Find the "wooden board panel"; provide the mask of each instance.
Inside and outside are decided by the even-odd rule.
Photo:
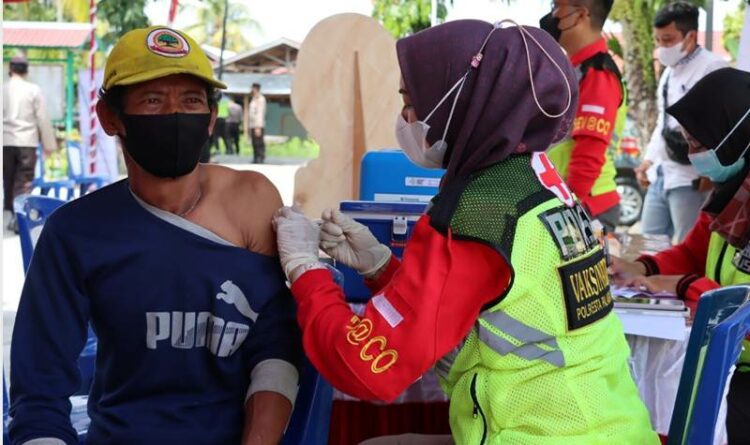
[[[321,145],[320,157],[299,170],[296,175],[294,199],[310,217],[318,217],[324,207],[336,207],[341,200],[356,199],[359,185],[355,183],[356,168],[364,151],[396,147],[394,132],[395,119],[402,106],[398,90],[400,73],[396,57],[394,38],[375,20],[364,15],[348,13],[331,16],[318,23],[310,32],[302,44],[297,61],[291,96],[293,110],[312,138]],[[357,103],[361,103],[361,110],[357,111]],[[359,84],[359,94],[355,94]]]

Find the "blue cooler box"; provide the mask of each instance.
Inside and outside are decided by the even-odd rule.
[[[406,242],[410,236],[414,225],[427,207],[427,203],[394,203],[367,201],[341,201],[340,206],[340,211],[366,226],[380,242],[391,248],[394,255],[400,259]],[[366,302],[371,297],[371,293],[364,283],[364,279],[354,270],[340,263],[335,266],[344,274],[344,291],[348,302]]]
[[[426,169],[413,164],[400,149],[391,149],[366,152],[361,163],[360,199],[364,201],[391,202],[428,202],[438,191],[439,182],[445,171],[441,169]]]

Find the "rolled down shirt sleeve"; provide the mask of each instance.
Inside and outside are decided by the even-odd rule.
[[[67,444],[78,444],[77,435],[70,422],[71,405],[68,399],[81,385],[77,359],[86,341],[89,315],[89,300],[85,293],[76,257],[60,235],[53,215],[46,223],[35,249],[23,289],[15,322],[11,346],[10,414],[9,435],[13,444],[44,438],[48,440],[58,439]]]
[[[367,304],[363,316],[353,313],[344,299],[343,291],[333,282],[328,270],[314,270],[307,272],[294,283],[292,290],[299,307],[298,320],[302,327],[305,350],[311,361],[326,379],[339,389],[360,399],[392,401],[440,358],[455,348],[471,329],[484,305],[501,295],[510,283],[510,269],[502,256],[494,249],[478,242],[453,240],[449,232],[445,237],[430,226],[428,216],[423,216],[418,222],[408,243],[401,264],[392,261],[378,281],[392,274],[391,278]]]

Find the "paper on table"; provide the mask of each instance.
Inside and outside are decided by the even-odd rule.
[[[629,287],[625,287],[612,284],[610,287],[611,291],[613,297],[632,298],[636,297],[655,298],[677,298],[677,295],[667,292],[662,292],[652,293],[646,290],[642,290]]]

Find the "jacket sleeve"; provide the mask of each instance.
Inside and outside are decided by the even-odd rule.
[[[637,259],[646,266],[648,276],[657,274],[670,275],[696,274],[700,276],[705,276],[705,266],[708,250],[710,235],[709,225],[712,217],[702,211],[695,225],[681,243],[654,255],[643,255]]]
[[[372,295],[378,294],[391,280],[396,272],[400,267],[401,263],[395,256],[391,256],[385,268],[376,279],[365,279],[365,283]]]
[[[329,273],[324,270],[311,270],[300,277],[291,288],[298,304],[298,320],[302,328],[304,348],[311,361],[326,379],[339,389],[360,399],[392,401],[440,358],[454,348],[469,332],[483,305],[501,295],[510,283],[510,270],[503,257],[495,250],[478,242],[453,240],[450,233],[445,237],[429,225],[429,216],[423,216],[418,222],[407,245],[402,263],[393,274],[392,279],[367,304],[363,315],[359,316],[351,311],[340,288],[334,284]]]
[[[695,311],[697,306],[698,301],[703,293],[721,287],[718,283],[704,276],[701,276],[697,274],[689,274],[682,277],[677,286],[677,294],[679,298],[685,300],[687,306],[693,311]]]
[[[75,256],[58,233],[54,216],[47,221],[35,249],[22,292],[11,343],[10,417],[9,432],[12,444],[39,438],[57,438],[68,444],[78,444],[78,439],[70,421],[71,405],[68,398],[79,389],[81,383],[77,360],[86,341],[89,316],[89,301],[86,294],[81,271]]]
[[[567,182],[572,191],[585,203],[595,182],[600,175],[606,160],[605,154],[613,134],[617,113],[622,97],[621,85],[614,74],[606,71],[591,69],[583,79],[580,86],[580,96],[571,137],[575,140],[568,171]]]

